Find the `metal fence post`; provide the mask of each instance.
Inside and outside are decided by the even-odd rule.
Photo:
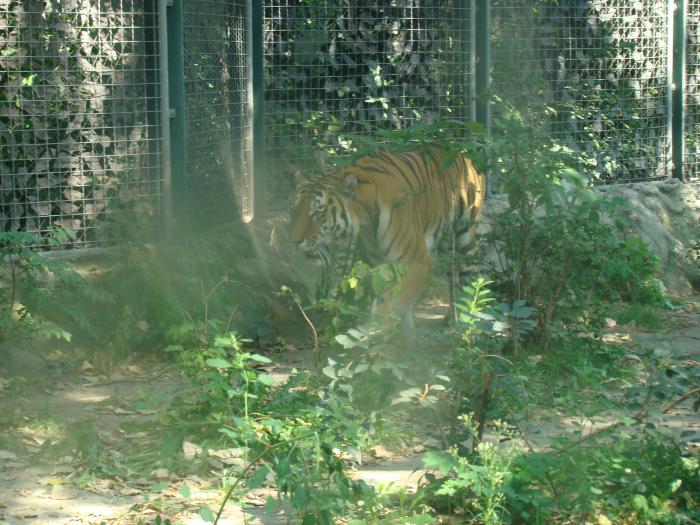
[[[471,120],[476,120],[476,82],[475,84],[476,72],[476,0],[462,0],[460,6],[463,10],[463,18],[462,22],[466,24],[465,30],[468,37],[464,39],[462,52],[464,58],[467,62],[464,66],[463,82],[465,111],[466,116]]]
[[[490,130],[491,120],[491,106],[488,94],[490,88],[491,66],[491,45],[490,41],[491,31],[491,0],[476,0],[475,47],[474,51],[476,63],[475,68],[476,104],[476,120],[485,125],[487,131]]]
[[[673,177],[682,181],[687,180],[684,173],[685,155],[685,65],[686,41],[686,0],[676,0],[674,14],[672,22],[673,26],[673,45],[672,68],[673,87],[672,96],[672,147]]]
[[[167,6],[167,61],[164,71],[168,86],[168,102],[167,111],[170,137],[169,146],[170,178],[169,176],[171,217],[171,234],[178,227],[182,225],[187,216],[186,187],[187,183],[186,176],[187,157],[186,150],[185,84],[184,77],[184,51],[183,0],[163,0]]]
[[[168,32],[167,28],[168,12],[168,0],[158,0],[157,6],[158,26],[159,74],[159,80],[158,84],[160,104],[160,145],[162,177],[163,184],[162,189],[162,215],[163,227],[166,238],[170,239],[174,233],[173,218],[171,145],[170,124],[170,106],[168,72]]]
[[[252,172],[253,212],[246,222],[253,219],[254,213],[265,209],[266,193],[265,141],[264,130],[265,123],[264,112],[265,95],[264,90],[263,21],[264,12],[262,0],[248,0],[247,5],[249,15],[248,33],[249,37],[248,56],[248,116],[251,128],[248,140],[253,140],[248,150],[252,158],[250,165]]]

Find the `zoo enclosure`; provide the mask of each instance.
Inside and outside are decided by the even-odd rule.
[[[67,247],[91,247],[127,236],[124,225],[138,216],[138,230],[148,236],[160,235],[163,226],[184,219],[211,226],[252,219],[255,202],[259,216],[282,207],[292,189],[294,171],[318,171],[338,156],[351,154],[363,136],[446,118],[491,120],[490,109],[478,96],[488,88],[522,108],[552,107],[548,131],[595,158],[594,179],[600,183],[665,179],[671,176],[697,178],[700,174],[700,48],[700,1],[640,0],[384,0],[0,0],[0,218],[2,230],[47,233],[57,225],[77,233]]]

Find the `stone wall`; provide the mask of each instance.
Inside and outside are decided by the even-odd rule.
[[[632,233],[639,235],[659,258],[661,272],[659,276],[670,292],[684,295],[700,289],[700,182],[682,183],[675,180],[624,185],[615,185],[597,188],[604,195],[624,197],[629,203],[629,219],[632,226]]]
[[[660,262],[660,277],[671,294],[686,295],[700,290],[700,181],[689,183],[682,183],[676,180],[665,181],[601,186],[594,190],[608,197],[623,197],[628,203],[629,233],[639,235],[657,256]],[[490,219],[507,205],[505,198],[493,195],[485,204],[481,230],[488,230]],[[492,258],[487,255],[487,260]]]

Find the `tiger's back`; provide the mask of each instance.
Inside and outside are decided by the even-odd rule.
[[[450,226],[454,229],[457,246],[463,248],[472,245],[485,194],[485,177],[477,173],[470,160],[460,153],[450,158],[438,148],[423,148],[401,153],[381,151],[362,157],[321,180],[302,183],[297,190],[296,201],[297,215],[292,219],[291,236],[307,253],[315,251],[320,258],[327,252],[329,243],[339,238],[348,237],[359,239],[372,263],[387,262],[402,262],[406,271],[397,300],[398,306],[408,305],[416,300],[429,280],[432,266],[432,257],[440,238]],[[388,311],[392,306],[386,301],[380,308],[380,314]]]

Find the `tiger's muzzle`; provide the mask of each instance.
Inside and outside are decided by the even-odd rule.
[[[329,250],[325,245],[317,241],[303,240],[297,243],[298,248],[305,257],[307,259],[319,265],[326,265],[330,262]]]

